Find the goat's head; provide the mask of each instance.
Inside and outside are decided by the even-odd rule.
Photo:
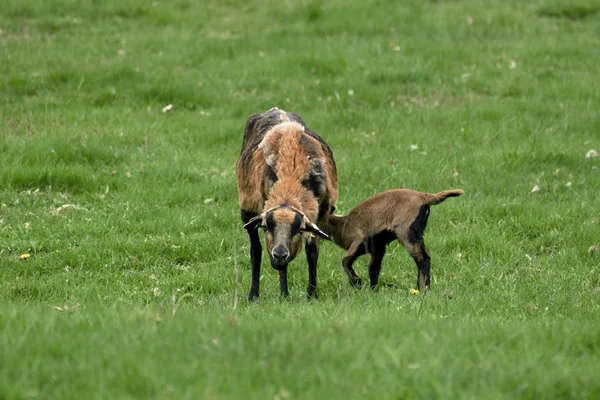
[[[277,270],[282,270],[296,257],[301,250],[303,235],[316,235],[329,240],[328,235],[322,231],[313,223],[309,219],[302,211],[290,206],[285,205],[273,208],[266,211],[262,214],[253,218],[243,226],[246,229],[256,229],[260,227],[264,228],[266,246],[271,262],[272,267]]]

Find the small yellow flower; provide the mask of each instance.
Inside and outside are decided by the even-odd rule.
[[[396,307],[397,311],[400,311],[404,308],[402,306],[398,306]]]
[[[25,260],[29,258],[30,258],[30,254],[26,253],[20,255],[20,259]]]
[[[410,290],[410,294],[413,295],[418,295],[420,293],[418,289],[414,289],[414,288]]]

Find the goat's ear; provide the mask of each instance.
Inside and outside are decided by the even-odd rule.
[[[247,230],[254,230],[262,226],[263,222],[263,215],[259,215],[252,218],[245,224],[244,224],[243,228]]]
[[[309,232],[327,240],[330,240],[330,237],[324,232],[320,229],[319,229],[317,225],[309,221],[308,218],[305,218],[305,226],[304,231]]]

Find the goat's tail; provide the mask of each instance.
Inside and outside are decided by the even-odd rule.
[[[425,203],[428,205],[435,205],[440,203],[444,201],[449,197],[456,197],[462,195],[464,192],[460,189],[456,189],[452,190],[445,190],[435,194],[431,194],[429,193],[425,194]]]

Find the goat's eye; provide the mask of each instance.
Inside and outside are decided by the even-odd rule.
[[[301,232],[302,219],[297,213],[294,220],[293,224],[292,222],[291,231],[292,236]]]
[[[273,231],[275,226],[275,224],[274,219],[272,214],[268,214],[266,220],[265,230]]]

